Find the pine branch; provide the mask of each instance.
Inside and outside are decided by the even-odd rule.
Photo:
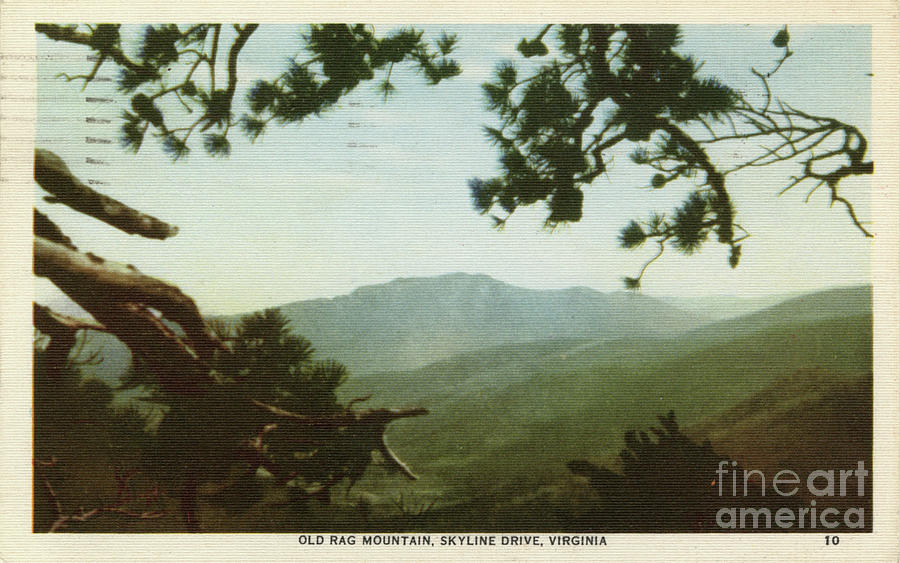
[[[725,184],[725,175],[719,171],[712,163],[703,148],[688,135],[675,125],[664,119],[656,119],[656,126],[670,135],[671,139],[683,147],[689,152],[696,163],[706,174],[706,182],[717,196],[712,202],[713,210],[716,215],[716,219],[719,243],[733,244],[734,233],[733,216],[730,200]]]
[[[77,250],[77,247],[72,243],[71,239],[62,232],[60,228],[45,215],[34,208],[33,213],[33,232],[35,236],[39,236],[52,241],[63,245],[73,250]]]
[[[74,28],[52,24],[35,24],[35,31],[43,34],[52,40],[65,42],[87,46],[93,49],[92,38],[92,34],[76,31]],[[155,74],[157,70],[151,67],[139,64],[129,59],[119,47],[113,46],[106,46],[102,52],[103,56],[107,56],[111,58],[118,64],[134,72]]]
[[[100,55],[90,73],[86,75],[75,75],[71,76],[65,73],[61,73],[58,77],[63,77],[68,82],[79,79],[83,79],[84,83],[82,86],[82,92],[88,84],[96,77],[97,73],[105,60],[105,55]]]
[[[174,286],[140,273],[131,267],[106,261],[94,255],[80,253],[40,237],[34,237],[34,271],[36,275],[48,278],[132,350],[146,360],[164,387],[181,392],[191,392],[208,380],[208,364],[214,351],[223,346],[206,326],[193,301]],[[156,309],[166,318],[179,324],[186,336],[180,336],[162,322],[148,307]]]
[[[237,70],[237,60],[240,52],[246,43],[259,26],[258,24],[248,24],[239,30],[238,36],[234,41],[229,52],[228,63],[228,79],[227,94],[229,108],[236,89],[238,79]]]
[[[129,234],[137,234],[148,238],[163,239],[176,235],[179,229],[156,218],[142,213],[112,198],[97,192],[79,180],[70,170],[62,159],[48,150],[36,148],[34,169],[35,179],[40,186],[53,196],[47,200],[53,203],[62,203],[80,212],[93,217]]]
[[[354,425],[379,424],[386,424],[398,419],[426,415],[428,410],[422,407],[399,409],[392,409],[384,408],[361,411],[354,411],[346,410],[338,414],[317,416],[305,415],[285,410],[262,402],[252,398],[250,402],[257,407],[274,415],[280,419],[298,424],[327,429],[346,427]]]

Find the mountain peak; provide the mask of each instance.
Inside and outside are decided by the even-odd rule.
[[[346,364],[357,374],[394,369],[407,369],[427,364],[463,352],[485,347],[550,339],[592,338],[603,339],[630,336],[656,336],[677,334],[700,325],[701,318],[646,296],[632,295],[627,299],[611,297],[587,287],[535,290],[509,284],[485,274],[454,272],[431,277],[398,278],[383,284],[359,287],[350,294],[328,299],[292,303],[281,308],[295,330],[311,341],[317,350]]]
[[[473,274],[462,272],[456,272],[433,276],[399,277],[385,283],[362,286],[353,290],[349,295],[364,295],[386,290],[391,291],[405,290],[414,288],[439,290],[443,288],[483,287],[487,286],[508,287],[515,287],[484,274]]]
[[[397,278],[387,283],[420,282],[428,283],[447,282],[470,282],[493,283],[497,284],[508,285],[504,282],[498,280],[486,274],[480,273],[474,274],[463,272],[452,272],[435,276],[409,277],[403,277]]]

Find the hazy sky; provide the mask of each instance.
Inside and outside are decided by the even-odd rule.
[[[299,126],[272,127],[252,146],[238,130],[231,134],[232,156],[224,160],[209,158],[196,142],[188,159],[173,164],[149,135],[137,157],[113,145],[85,144],[85,137],[119,138],[119,113],[129,102],[108,82],[91,83],[85,90],[56,76],[61,72],[88,73],[87,50],[37,37],[39,64],[37,145],[58,153],[79,177],[101,182],[100,191],[180,227],[180,234],[164,242],[132,237],[57,205],[37,204],[83,249],[112,260],[132,263],[144,272],[180,285],[208,313],[240,312],[302,299],[340,295],[362,285],[459,271],[487,274],[504,281],[536,289],[584,285],[603,291],[621,290],[623,275],[634,275],[654,252],[654,246],[631,252],[617,248],[617,233],[631,218],[642,219],[654,210],[670,212],[694,186],[689,180],[658,190],[645,189],[653,172],[632,166],[624,152],[617,153],[609,171],[586,190],[584,219],[552,233],[543,230],[544,204],[517,211],[502,233],[472,209],[467,179],[495,175],[498,154],[485,140],[480,126],[497,122],[484,108],[480,87],[501,59],[516,57],[515,43],[541,26],[424,26],[432,38],[442,29],[459,33],[462,75],[432,88],[411,71],[393,73],[399,92],[385,104],[368,82],[342,101],[341,106]],[[827,190],[820,190],[805,204],[806,187],[775,197],[799,164],[751,170],[727,178],[740,223],[753,234],[744,242],[742,264],[734,271],[727,264],[728,248],[710,241],[697,256],[686,257],[670,251],[648,271],[643,283],[647,295],[764,294],[870,282],[870,242],[852,225],[842,205],[829,209]],[[774,91],[794,107],[849,122],[868,134],[870,130],[871,45],[869,27],[791,26],[792,56],[771,82]],[[778,26],[687,26],[681,51],[705,62],[702,70],[754,98],[762,91],[750,68],[769,69],[780,53],[769,43]],[[239,60],[241,94],[256,78],[273,78],[299,46],[298,26],[263,26],[251,37]],[[844,180],[840,187],[864,221],[871,217],[869,178]],[[54,299],[50,282],[38,280],[37,299]],[[114,97],[120,104],[85,103],[85,96]],[[111,125],[85,124],[85,115],[113,120]],[[710,152],[718,165],[729,166],[729,154]],[[115,67],[108,62],[99,76],[114,77]],[[110,166],[89,165],[87,157],[106,161]],[[377,26],[380,35],[394,26]],[[244,113],[241,98],[234,113]]]

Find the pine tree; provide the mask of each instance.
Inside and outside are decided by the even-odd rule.
[[[620,451],[621,471],[614,471],[583,460],[570,461],[567,465],[572,474],[586,477],[602,503],[592,520],[596,529],[627,532],[701,532],[722,531],[716,521],[717,510],[734,504],[735,498],[727,487],[721,496],[722,484],[717,482],[717,471],[722,461],[726,462],[726,475],[743,475],[743,467],[730,464],[731,458],[715,451],[708,440],[699,443],[683,434],[673,411],[657,417],[660,426],[649,428],[650,432],[630,430],[624,434],[625,447]],[[769,507],[773,513],[780,508],[789,507],[795,510],[801,505],[799,499],[769,494],[765,496],[759,487],[750,487],[747,495],[739,497],[742,506],[758,508]]]
[[[337,361],[311,362],[311,344],[290,332],[277,310],[246,317],[233,334],[219,334],[200,314],[194,301],[177,287],[144,274],[131,265],[118,264],[81,250],[48,217],[35,210],[34,274],[49,279],[95,318],[95,322],[75,319],[35,304],[35,324],[50,332],[50,371],[62,371],[76,331],[85,328],[111,333],[129,347],[138,367],[129,376],[129,385],[143,385],[151,392],[144,405],[149,406],[157,428],[149,451],[153,474],[171,491],[177,490],[184,524],[191,531],[200,530],[198,498],[208,484],[217,487],[220,499],[241,490],[243,501],[252,503],[256,473],[267,472],[282,486],[290,486],[294,500],[316,497],[325,500],[336,483],[358,480],[377,450],[387,466],[413,480],[417,476],[388,448],[383,432],[395,419],[426,414],[422,408],[356,410],[338,403],[334,392],[348,374]],[[340,99],[363,83],[380,77],[379,89],[386,100],[396,89],[391,80],[395,65],[412,66],[433,86],[460,73],[460,67],[450,56],[457,38],[446,34],[429,43],[420,31],[405,27],[378,38],[370,25],[323,24],[306,26],[300,47],[280,75],[255,81],[245,93],[238,92],[239,55],[259,25],[202,24],[180,27],[174,24],[147,25],[133,53],[123,42],[118,24],[76,25],[37,24],[35,30],[51,39],[85,47],[96,53],[90,73],[63,77],[89,85],[105,63],[117,65],[119,90],[132,96],[123,112],[122,143],[126,151],[139,151],[149,131],[175,161],[188,155],[196,135],[205,134],[202,145],[211,156],[227,157],[231,152],[229,133],[239,128],[254,142],[270,124],[295,125],[334,107]],[[178,228],[130,207],[91,188],[74,175],[63,160],[47,150],[35,150],[35,181],[50,194],[48,198],[131,234],[162,240],[177,234]],[[234,99],[245,94],[251,113],[235,116]],[[226,84],[216,84],[216,64],[227,71]],[[220,57],[220,46],[227,45],[227,58]]]
[[[768,81],[793,55],[787,26],[778,31],[770,42],[779,54],[773,68],[765,73],[752,69],[766,95],[756,106],[717,77],[701,74],[702,62],[679,51],[681,32],[677,25],[560,24],[544,26],[536,37],[522,39],[516,47],[523,59],[542,61],[537,70],[523,77],[514,61],[502,61],[483,89],[487,107],[498,115],[499,125],[485,128],[486,135],[499,149],[502,175],[488,179],[474,178],[468,183],[476,209],[502,227],[517,208],[546,202],[548,228],[581,220],[586,188],[603,174],[609,174],[613,148],[631,145],[631,160],[649,169],[647,188],[660,189],[686,178],[698,186],[678,208],[629,222],[621,231],[621,247],[634,250],[651,241],[659,250],[636,275],[623,278],[626,289],[639,290],[645,270],[669,247],[688,255],[696,253],[710,238],[729,247],[728,265],[737,268],[748,231],[740,224],[725,182],[730,173],[792,160],[801,170],[789,178],[781,193],[805,183],[812,194],[824,185],[832,203],[842,203],[855,227],[868,238],[872,236],[838,187],[844,177],[873,174],[875,164],[867,158],[868,141],[858,128],[830,117],[799,110],[774,96]],[[407,26],[378,37],[367,24],[326,24],[305,26],[300,45],[286,47],[287,61],[282,74],[255,80],[245,93],[238,92],[239,54],[260,26],[211,24],[146,26],[135,50],[128,52],[117,24],[75,25],[37,24],[36,30],[51,39],[88,47],[97,59],[89,73],[68,76],[87,86],[107,62],[118,66],[118,89],[132,96],[123,116],[121,143],[128,151],[139,152],[148,133],[158,138],[164,151],[176,161],[189,155],[198,135],[207,154],[226,158],[231,152],[230,132],[238,128],[254,142],[272,125],[296,125],[335,107],[340,99],[367,81],[377,80],[377,90],[387,99],[397,90],[391,79],[395,70],[412,67],[432,86],[463,71],[451,56],[459,39],[446,33],[429,42],[422,31]],[[725,169],[710,158],[709,148],[751,140],[768,148]],[[235,96],[243,94],[251,111],[238,117],[233,110]],[[227,84],[216,84],[216,61],[227,66]],[[219,57],[220,46],[228,45],[227,57]]]
[[[475,208],[482,213],[491,213],[496,226],[502,227],[517,208],[545,201],[548,208],[547,227],[581,220],[585,188],[609,170],[609,151],[623,143],[632,145],[631,160],[654,171],[648,185],[656,190],[685,177],[701,185],[672,214],[654,213],[645,221],[630,221],[620,233],[621,246],[631,250],[653,240],[660,250],[635,277],[624,278],[626,288],[638,290],[645,270],[669,245],[684,254],[695,254],[710,237],[730,247],[729,265],[737,267],[746,232],[736,221],[736,212],[726,187],[726,176],[742,169],[792,160],[800,164],[802,173],[792,178],[783,192],[805,182],[830,189],[832,203],[839,202],[845,206],[854,224],[865,236],[872,236],[858,219],[851,203],[838,193],[839,182],[847,176],[873,173],[873,163],[866,160],[867,140],[857,128],[834,119],[802,112],[774,98],[767,81],[792,54],[786,26],[771,41],[781,56],[774,69],[766,74],[753,70],[767,92],[764,103],[756,106],[717,78],[700,74],[702,63],[678,51],[681,33],[676,25],[564,25],[544,27],[535,39],[523,39],[517,48],[523,58],[539,58],[544,61],[535,72],[522,77],[513,61],[499,63],[492,80],[483,85],[486,106],[499,117],[499,127],[485,127],[487,138],[498,147],[502,175],[489,179],[473,178],[469,184]],[[750,140],[771,142],[770,149],[726,169],[712,162],[706,150],[711,146]],[[545,40],[555,26],[556,43],[553,55]]]
[[[234,326],[219,322],[215,327],[229,349],[218,354],[212,366],[218,383],[201,397],[189,397],[169,392],[161,386],[152,373],[139,364],[133,365],[124,379],[122,389],[142,388],[141,404],[161,414],[155,426],[155,438],[145,452],[153,475],[170,488],[176,488],[193,474],[201,474],[209,492],[203,500],[225,506],[232,511],[251,506],[262,499],[264,484],[273,481],[296,501],[313,498],[327,501],[332,487],[346,478],[351,485],[360,478],[372,460],[371,451],[381,448],[378,434],[357,431],[347,426],[326,424],[297,427],[272,422],[265,408],[248,412],[247,405],[251,400],[302,417],[317,417],[323,421],[340,416],[347,408],[337,400],[336,390],[348,377],[346,367],[332,360],[313,361],[314,350],[307,340],[292,333],[287,319],[275,308],[245,316]],[[258,474],[259,467],[265,471],[265,479]],[[234,454],[245,448],[244,457]]]
[[[429,43],[421,30],[401,27],[378,38],[369,24],[325,24],[304,26],[301,45],[284,47],[286,51],[298,51],[287,59],[284,71],[276,76],[255,80],[245,94],[251,112],[236,116],[233,107],[238,90],[240,53],[260,25],[254,24],[227,26],[220,24],[201,24],[186,26],[167,24],[146,26],[135,53],[129,53],[123,44],[119,24],[73,25],[36,24],[36,31],[54,40],[89,47],[97,59],[89,74],[66,76],[70,80],[82,80],[85,86],[95,79],[102,65],[112,63],[118,67],[118,91],[131,95],[130,107],[122,111],[122,144],[128,151],[139,152],[149,132],[160,140],[162,149],[176,161],[189,155],[195,134],[203,134],[202,145],[209,156],[228,157],[232,148],[228,137],[233,128],[241,130],[252,141],[256,141],[272,122],[281,125],[297,125],[334,107],[341,98],[365,82],[378,79],[377,88],[386,99],[397,90],[391,79],[395,66],[410,66],[423,75],[427,84],[435,85],[462,72],[458,63],[450,57],[458,38],[445,33]],[[227,84],[216,83],[216,63],[227,65]],[[168,99],[177,100],[182,111],[162,109]],[[219,52],[227,44],[227,59],[220,58]]]
[[[75,319],[35,304],[34,325],[51,339],[47,347],[48,373],[63,373],[78,330],[88,329],[110,333],[127,345],[141,368],[132,373],[129,384],[149,386],[154,410],[162,415],[150,453],[152,471],[168,491],[177,491],[184,524],[191,531],[201,530],[199,497],[208,483],[222,492],[245,486],[247,494],[240,496],[252,504],[255,476],[264,469],[282,486],[291,485],[293,497],[328,499],[330,489],[346,479],[355,483],[369,463],[373,451],[379,452],[386,465],[412,480],[417,476],[389,449],[384,436],[387,425],[396,419],[427,414],[424,408],[352,410],[353,401],[339,405],[333,392],[346,378],[346,369],[336,362],[311,362],[312,348],[307,341],[290,333],[283,316],[273,310],[249,316],[233,331],[203,318],[193,300],[173,285],[144,274],[131,265],[118,264],[81,250],[47,217],[35,212],[34,273],[51,281],[95,318],[91,321]],[[177,233],[177,228],[99,193],[73,175],[63,160],[47,150],[35,149],[35,181],[56,200],[125,232],[164,239]],[[102,508],[106,511],[124,511],[118,501]],[[69,521],[63,514],[56,522]],[[126,490],[127,478],[118,491]]]

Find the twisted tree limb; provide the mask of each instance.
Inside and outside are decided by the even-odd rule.
[[[201,316],[195,302],[175,286],[143,274],[132,266],[107,261],[93,254],[80,252],[50,219],[35,210],[34,273],[50,280],[96,319],[96,324],[57,314],[38,304],[34,305],[35,328],[51,336],[65,360],[72,347],[66,345],[78,329],[100,330],[113,334],[137,356],[143,359],[164,390],[186,397],[190,401],[200,398],[216,379],[211,367],[216,351],[231,352]],[[331,429],[353,428],[353,438],[381,453],[387,464],[410,479],[417,478],[388,446],[383,435],[388,424],[397,419],[428,414],[425,408],[353,410],[349,406],[368,397],[353,400],[339,414],[319,416],[302,415],[248,398],[250,405],[266,412],[278,421],[266,424],[255,439],[245,442],[239,452],[254,468],[246,476],[250,478],[257,468],[264,467],[286,483],[296,477],[296,472],[283,472],[267,454],[263,435],[279,426]],[[175,234],[177,229],[94,191],[79,181],[60,158],[48,151],[37,149],[35,153],[35,179],[58,200],[123,230],[154,238],[164,238]],[[188,473],[180,488],[179,504],[184,524],[189,531],[201,531],[198,515],[198,487],[202,478],[202,470],[187,468]],[[113,512],[137,518],[155,518],[163,514],[155,512],[132,512],[118,503],[65,516],[49,481],[41,479],[56,508],[55,531],[71,521],[83,521],[105,512]],[[327,495],[329,489],[349,475],[338,470],[312,491],[306,491],[306,496]],[[254,28],[249,26],[243,31],[247,38]],[[181,330],[171,328],[175,322]]]
[[[409,468],[388,446],[385,436],[387,424],[398,419],[426,415],[428,410],[422,407],[399,409],[390,409],[386,408],[357,411],[348,410],[334,415],[316,416],[303,415],[289,411],[251,399],[252,404],[286,422],[323,429],[333,429],[352,426],[361,430],[373,450],[379,452],[387,465],[412,481],[418,478]],[[271,424],[267,429],[273,429]],[[259,438],[261,445],[261,434]]]
[[[84,254],[40,237],[34,237],[34,273],[51,281],[92,315],[99,323],[125,343],[132,351],[143,357],[167,388],[187,390],[192,389],[208,379],[208,365],[214,351],[223,346],[206,326],[194,302],[176,287],[141,273],[131,267],[107,261],[90,254]],[[185,336],[177,334],[149,309],[151,307],[159,311],[166,318],[178,324]]]
[[[401,418],[420,416],[428,414],[428,409],[421,407],[394,409],[383,408],[360,411],[346,411],[332,415],[313,416],[300,414],[285,410],[275,406],[264,403],[255,399],[251,399],[251,403],[257,407],[272,414],[285,421],[326,429],[330,429],[350,426],[356,424],[385,424]]]
[[[164,239],[175,235],[178,231],[177,227],[166,223],[156,218],[142,213],[112,198],[97,192],[79,180],[60,157],[48,150],[36,148],[34,169],[35,179],[40,186],[52,195],[46,200],[53,203],[62,203],[80,212],[93,217],[129,234],[137,234],[147,238]]]
[[[83,329],[104,332],[109,332],[105,326],[94,322],[79,319],[66,315],[54,312],[50,308],[33,302],[34,327],[51,337],[63,330],[72,332]]]

